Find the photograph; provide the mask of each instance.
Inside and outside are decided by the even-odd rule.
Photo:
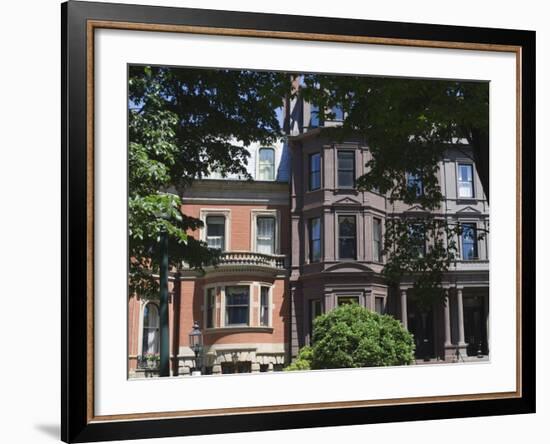
[[[127,68],[127,275],[127,379],[212,377],[222,375],[428,365],[484,365],[492,362],[490,333],[489,80],[373,76],[320,72],[298,72],[128,63]]]

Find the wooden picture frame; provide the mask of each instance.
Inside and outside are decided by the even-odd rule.
[[[535,66],[535,32],[526,31],[266,14],[70,1],[62,5],[62,370],[62,440],[66,442],[82,442],[269,430],[526,413],[535,413]],[[94,412],[94,309],[94,113],[94,32],[100,28],[143,32],[188,33],[200,35],[231,36],[324,42],[353,43],[421,48],[458,49],[516,54],[516,180],[516,251],[517,286],[516,291],[516,390],[498,393],[399,398],[392,399],[211,409],[97,416]]]

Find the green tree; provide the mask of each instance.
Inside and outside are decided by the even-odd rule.
[[[286,371],[311,370],[311,362],[313,358],[313,349],[309,346],[305,346],[300,349],[298,353],[296,358],[288,366],[283,369]]]
[[[390,366],[411,364],[414,359],[414,342],[412,334],[405,329],[400,322],[391,316],[378,314],[354,303],[340,306],[329,312],[316,318],[313,324],[313,343],[311,350],[301,355],[301,360],[309,361],[311,369],[350,368],[378,366]],[[299,367],[307,367],[302,363]]]
[[[201,226],[201,221],[181,213],[181,192],[195,181],[216,170],[223,178],[230,174],[249,178],[246,169],[249,154],[247,148],[252,142],[270,143],[280,136],[281,131],[276,111],[282,104],[282,98],[290,89],[289,76],[282,73],[239,70],[188,69],[146,66],[130,66],[128,89],[129,104],[128,213],[129,235],[129,291],[154,297],[158,294],[157,282],[151,276],[158,271],[158,240],[160,231],[165,230],[169,237],[169,258],[171,267],[179,267],[183,260],[196,269],[217,262],[220,252],[207,248],[205,244],[187,233]]]
[[[445,151],[451,145],[458,149],[457,140],[466,140],[473,150],[462,153],[474,160],[485,194],[489,200],[489,92],[487,83],[447,80],[433,80],[306,74],[303,80],[302,97],[318,107],[321,119],[334,118],[333,107],[341,107],[347,115],[342,126],[323,129],[326,135],[333,140],[342,140],[350,136],[359,137],[367,141],[372,158],[366,164],[368,172],[357,180],[357,187],[362,190],[377,190],[388,196],[390,203],[400,201],[421,207],[424,211],[409,219],[399,215],[387,218],[384,251],[386,258],[384,273],[390,285],[397,285],[405,275],[413,279],[412,295],[424,306],[443,296],[441,285],[442,277],[457,256],[457,238],[462,232],[462,227],[434,214],[441,210],[442,195],[438,181],[438,167]],[[428,251],[419,255],[418,244],[411,232],[417,226],[422,226],[423,237],[429,241]],[[414,181],[407,180],[409,174],[414,177]]]

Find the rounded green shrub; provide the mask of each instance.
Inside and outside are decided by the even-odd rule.
[[[296,358],[291,364],[284,368],[285,371],[309,370],[311,369],[312,351],[311,347],[306,346],[300,349]]]
[[[352,368],[376,366],[390,366],[411,364],[414,359],[414,343],[413,336],[402,325],[399,321],[388,315],[380,315],[356,304],[346,304],[316,318],[313,324],[313,343],[310,355],[310,369]]]

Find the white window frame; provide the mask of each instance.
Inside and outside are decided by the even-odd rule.
[[[221,284],[217,284],[220,288],[221,299],[220,324],[220,328],[248,328],[253,326],[251,324],[253,311],[253,294],[252,289],[255,283],[247,281],[249,282],[229,282]],[[225,321],[226,313],[226,287],[237,287],[240,286],[247,286],[249,289],[249,309],[248,324],[238,324],[226,325]]]
[[[273,254],[275,255],[280,254],[280,210],[255,209],[251,211],[251,239],[250,243],[251,247],[251,251],[257,253],[257,217],[271,217],[275,219],[274,248]]]
[[[277,162],[277,152],[275,147],[271,146],[262,146],[260,147],[259,147],[257,152],[256,173],[256,180],[261,181],[272,182],[276,181],[277,175],[277,170],[276,166]],[[273,151],[273,178],[271,179],[260,179],[260,151],[263,149],[269,149]]]
[[[475,167],[474,163],[470,160],[462,160],[458,159],[456,162],[455,172],[456,200],[471,200],[476,199],[476,194],[475,173]],[[471,166],[472,170],[472,197],[459,197],[459,183],[460,185],[459,177],[460,165],[467,165]]]
[[[220,216],[225,218],[224,247],[224,252],[228,252],[231,251],[231,210],[229,209],[205,208],[200,210],[200,219],[203,223],[203,226],[200,230],[200,240],[206,242],[207,236],[207,226],[206,222],[208,216]]]

